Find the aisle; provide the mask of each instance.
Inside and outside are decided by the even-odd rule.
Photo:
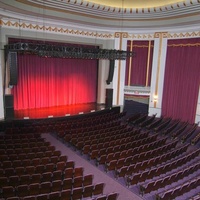
[[[89,174],[93,174],[94,176],[93,183],[96,184],[94,183],[104,182],[105,184],[104,193],[107,194],[113,192],[118,192],[119,194],[118,200],[139,200],[143,199],[132,192],[127,188],[108,176],[106,173],[100,170],[87,161],[77,153],[76,152],[72,150],[60,141],[55,138],[50,134],[42,134],[42,138],[43,137],[53,145],[54,145],[56,149],[61,151],[61,154],[66,155],[68,156],[68,160],[73,160],[75,163],[75,167],[83,166],[84,168],[84,175]]]

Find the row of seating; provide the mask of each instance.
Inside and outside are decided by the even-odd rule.
[[[64,137],[64,136],[69,134],[69,138],[84,136],[84,137],[87,136],[95,135],[97,133],[109,132],[110,131],[115,130],[116,127],[120,126],[121,122],[118,120],[116,121],[109,121],[105,123],[101,124],[94,125],[90,124],[90,126],[83,127],[79,128],[79,127],[72,129],[67,129],[64,127],[63,126],[64,134],[62,134],[62,135],[58,133],[58,134],[60,137]]]
[[[168,126],[169,124],[172,120],[171,118],[164,118],[160,124],[153,129],[155,133],[156,132],[159,132]]]
[[[98,140],[98,142],[101,142],[102,137],[111,137],[109,136],[114,135],[115,137],[119,136],[118,137],[124,134],[129,133],[130,136],[131,132],[130,134],[131,130],[132,132],[131,128],[126,128],[126,126],[125,125],[122,125],[114,127],[107,129],[109,130],[105,129],[104,131],[95,131],[87,133],[88,136],[85,136],[87,135],[83,133],[81,134],[72,134],[70,139],[69,142],[76,146],[76,143],[79,142],[84,142],[92,140]],[[135,132],[134,130],[133,133]],[[102,142],[104,141],[103,139]]]
[[[171,151],[161,155],[161,156],[154,157],[148,160],[145,160],[141,162],[138,162],[127,167],[126,170],[126,175],[129,175],[125,178],[128,186],[133,185],[138,183],[140,181],[135,182],[135,177],[138,173],[138,172],[142,173],[141,172],[148,168],[150,168],[162,163],[169,161],[166,165],[166,162],[165,165],[161,165],[164,171],[167,167],[168,170],[171,170],[170,166],[175,168],[186,161],[181,154],[186,150],[187,146],[184,146],[176,150]],[[185,158],[189,158],[187,159],[189,160],[197,154],[193,153],[186,156]],[[180,158],[178,159],[177,160],[178,155],[177,152],[181,153],[180,154]],[[174,161],[174,162],[171,160],[172,158]],[[160,167],[156,168],[159,169],[159,168]],[[152,173],[152,171],[149,172]],[[163,170],[162,174],[164,172]],[[125,172],[125,169],[124,170]],[[155,169],[154,170],[155,172]]]
[[[133,139],[131,138],[135,138],[135,136],[128,136],[124,138],[120,138],[112,139],[115,137],[109,136],[111,137],[106,137],[101,140],[100,139],[98,143],[98,140],[86,141],[84,144],[84,145],[81,150],[82,154],[86,154],[91,155],[93,150],[95,150],[99,151],[99,155],[102,155],[102,153],[106,153],[107,154],[113,152],[115,152],[119,150],[121,151],[128,148],[128,146],[130,146],[135,145],[129,142]],[[77,144],[78,148],[80,145],[78,142]],[[148,134],[149,133],[145,134],[148,135]]]
[[[112,161],[113,160],[117,160],[123,158],[128,161],[126,165],[128,164],[129,161],[128,160],[132,160],[133,155],[139,155],[139,153],[142,153],[147,151],[151,149],[158,148],[156,147],[160,146],[166,142],[166,138],[162,138],[162,139],[154,141],[150,143],[142,145],[137,147],[131,148],[132,146],[132,142],[127,143],[122,151],[114,151],[110,153],[107,153],[107,148],[105,152],[104,149],[100,149],[94,150],[91,151],[90,158],[96,158],[96,165],[102,164],[106,164]],[[174,144],[173,142],[172,145]]]
[[[170,118],[165,118],[161,117],[161,118],[154,119],[154,120],[151,124],[146,126],[145,128],[153,130],[156,132],[161,132],[159,133],[163,134],[173,137],[171,138],[176,138],[180,136],[181,134],[181,141],[184,143],[189,137],[193,136],[193,133],[197,130],[198,124],[190,124],[187,122],[182,122],[179,120],[173,120]],[[147,122],[150,118],[154,118],[152,117],[146,117],[144,120],[144,115],[136,113],[136,114],[130,117],[130,119],[132,118],[131,122],[134,124],[137,124],[137,120],[143,120],[143,122],[140,122],[145,124],[146,120]],[[199,131],[191,140],[191,144],[193,144],[193,145],[199,142],[200,139],[199,139],[198,135]],[[152,129],[152,124],[156,123],[156,125],[157,126]],[[157,124],[157,123],[160,119],[161,120],[159,124]],[[197,137],[198,139],[199,140],[195,141]],[[129,119],[128,120],[129,122]]]
[[[32,153],[28,154],[15,154],[5,155],[7,154],[0,155],[0,157],[1,161],[2,161],[0,166],[3,167],[4,165],[8,167],[15,167],[24,166],[35,165],[35,163],[40,164],[54,163],[55,164],[58,162],[62,161],[67,162],[67,158],[68,159],[66,155],[61,155],[61,152],[59,151],[53,151],[55,152],[51,152],[48,154],[42,152],[40,153],[36,153],[33,158],[32,155]],[[30,154],[30,158],[29,156]],[[26,158],[27,157],[29,158]]]
[[[172,138],[176,138],[181,134],[188,128],[189,124],[188,122],[183,122],[180,127],[180,128],[172,132],[171,135]]]
[[[38,142],[40,141],[34,142],[25,142],[23,143],[19,141],[16,142],[12,140],[13,141],[7,141],[6,144],[1,143],[0,145],[0,149],[8,149],[12,148],[14,149],[19,148],[23,149],[26,148],[30,148],[41,147],[46,146],[46,147],[50,146],[50,143],[48,142]]]
[[[96,158],[97,162],[97,164],[102,164],[106,163],[104,162],[103,161],[108,154],[116,152],[116,154],[118,154],[123,151],[125,150],[129,150],[130,151],[134,154],[134,150],[137,151],[137,147],[138,149],[140,147],[142,143],[145,143],[145,141],[149,141],[150,144],[156,136],[157,135],[152,136],[148,136],[148,133],[144,133],[143,136],[147,136],[146,137],[145,139],[139,139],[139,138],[141,137],[136,137],[138,136],[134,137],[134,136],[119,140],[119,142],[122,143],[118,145],[114,143],[116,143],[116,141],[110,141],[109,145],[111,143],[113,144],[111,145],[106,148],[101,148],[95,149],[99,152],[98,153],[95,158]],[[96,152],[92,152],[95,150],[90,150],[88,154],[89,154],[91,158],[91,155]],[[138,138],[138,139],[132,142],[130,142],[132,138],[136,138]],[[107,143],[109,142],[105,142],[105,144]],[[132,148],[135,147],[134,149]]]
[[[187,139],[192,136],[192,135],[196,130],[198,126],[199,125],[195,124],[191,127],[190,131],[188,131],[182,136],[181,141],[182,143],[186,142]]]
[[[64,189],[67,188],[64,184],[71,184],[68,182],[64,182],[60,180],[57,180],[52,182],[48,182],[36,183],[28,185],[19,185],[16,187],[9,186],[5,187],[2,188],[1,194],[1,198],[5,198],[6,199],[10,197],[14,197],[16,196],[21,198],[22,197],[33,196],[43,194],[48,194],[54,192],[66,191],[66,190],[70,191],[68,195],[73,199],[80,199],[83,197],[91,197],[96,195],[103,194],[104,187],[105,183],[98,183],[93,185],[89,185],[82,187],[73,187],[73,186],[69,189]]]
[[[194,145],[200,141],[200,132],[191,140],[191,144]]]
[[[11,186],[15,187],[19,185],[22,185],[27,184],[27,185],[35,183],[49,182],[53,182],[54,181],[59,180],[63,181],[63,183],[68,181],[69,183],[73,183],[75,182],[79,184],[81,184],[81,186],[85,186],[91,184],[92,184],[93,179],[93,175],[92,174],[82,175],[84,174],[76,169],[71,168],[67,168],[63,173],[60,171],[49,172],[29,174],[23,175],[19,175],[21,176],[16,175],[8,177],[0,177],[0,189],[6,186]],[[68,189],[71,187],[67,188]]]
[[[35,143],[37,144],[39,142],[43,142],[46,140],[43,138],[39,137],[33,138],[35,137],[30,138],[26,138],[26,137],[21,139],[17,138],[10,138],[8,137],[7,139],[6,135],[2,135],[5,136],[5,137],[0,138],[0,143],[3,144],[12,144],[19,143],[17,144],[21,143],[19,144],[30,143]],[[10,135],[9,135],[9,136],[13,137]],[[29,135],[31,134],[26,134]]]
[[[8,160],[7,159],[11,160],[15,160],[32,159],[37,158],[48,157],[57,156],[61,156],[61,152],[58,150],[47,150],[45,147],[42,152],[40,148],[40,151],[36,152],[26,153],[21,153],[17,154],[14,150],[15,149],[11,149],[8,151],[0,151],[1,154],[0,155],[2,155],[2,159],[6,158],[4,159]],[[54,149],[56,147],[51,148]],[[49,147],[50,149],[51,147],[51,146]]]
[[[139,165],[145,167],[147,163],[148,164],[151,164],[148,162],[149,156],[157,159],[155,159],[155,163],[158,162],[163,162],[165,158],[166,159],[171,157],[169,156],[172,156],[174,152],[172,150],[171,155],[169,151],[168,155],[169,153],[168,157],[167,154],[162,154],[161,156],[153,157],[154,156],[156,155],[156,151],[158,154],[163,153],[158,151],[157,150],[157,149],[153,149],[155,150],[150,150],[146,152],[142,152],[137,154],[135,154],[131,157],[133,158],[129,157],[123,159],[122,163],[118,166],[118,164],[119,160],[112,160],[108,163],[106,163],[105,167],[106,171],[113,170],[117,170],[124,166],[127,166],[127,170],[129,165],[134,165],[135,162],[138,162]],[[124,160],[124,164],[125,165],[121,166],[123,163]],[[128,164],[127,162],[127,158],[128,158]],[[162,149],[163,148],[158,148],[158,149]],[[142,161],[142,160],[144,160],[143,164]],[[177,152],[179,150],[178,148]],[[153,164],[153,163],[154,162],[150,163]],[[164,147],[163,150],[164,152]],[[129,162],[130,161],[132,162]]]
[[[199,170],[200,168],[200,161],[196,162],[198,163],[194,163],[191,165],[178,171],[160,178],[155,180],[151,180],[151,181],[145,184],[141,185],[140,186],[140,192],[141,194],[150,193],[151,191],[158,190],[158,189],[167,186],[165,185],[170,185],[174,182],[176,182],[185,177],[188,176],[193,173]]]
[[[85,192],[83,189],[82,191],[78,188],[79,189],[74,189],[71,193],[71,190],[63,190],[60,192],[52,192],[48,194],[44,194],[31,196],[27,196],[23,198],[17,197],[10,197],[6,199],[9,200],[67,200],[76,199],[77,197],[80,199],[85,199],[84,195],[85,196],[91,195],[90,192],[86,193],[90,188],[88,187],[89,188],[85,188]],[[106,195],[97,194],[95,195],[92,194],[91,200],[116,200],[119,194],[114,192]],[[80,198],[79,197],[79,195],[76,195],[77,192],[80,193],[82,192],[82,198]],[[87,199],[89,198],[87,197],[86,197]]]
[[[132,155],[134,156],[129,155],[129,157],[127,154],[123,157],[111,159],[110,161],[105,163],[105,167],[106,171],[115,170],[116,177],[119,177],[121,174],[122,176],[121,171],[118,171],[118,170],[125,166],[128,166],[135,163],[136,162],[141,162],[145,160],[149,160],[147,159],[152,158],[155,156],[159,156],[157,155],[164,153],[168,151],[176,146],[177,141],[175,141],[157,148],[153,149],[151,150],[138,153],[133,153]],[[156,142],[158,141],[154,142],[152,143],[158,143]],[[133,151],[135,150],[133,149],[132,149]],[[162,138],[161,140],[163,140]]]
[[[200,185],[200,176],[199,176],[195,178],[193,178],[187,181],[180,185],[173,187],[170,189],[164,191],[156,195],[156,199],[159,200],[164,199],[162,200],[169,199],[173,199],[184,194],[197,187]]]
[[[33,139],[33,142],[38,141],[44,140],[39,133],[29,133],[25,134],[20,133],[16,134],[0,134],[0,140],[6,141],[9,140],[27,140],[31,142]],[[11,129],[16,127],[9,127]]]
[[[65,171],[66,169],[71,168],[74,166],[74,162],[73,161],[65,162],[62,161],[55,164],[53,163],[49,163],[45,165],[39,165],[41,164],[34,166],[34,165],[22,167],[11,168],[13,167],[2,169],[2,167],[0,171],[2,175],[7,177],[17,175],[22,176],[20,175],[28,174],[41,173],[48,172],[61,171],[61,173]],[[74,168],[77,170],[79,169],[79,168]],[[80,169],[81,172],[82,168],[81,167]]]
[[[5,176],[0,178],[2,187],[1,186],[0,191],[4,191],[6,189],[4,188],[9,188],[14,187],[12,188],[25,187],[29,188],[32,193],[34,189],[37,189],[39,192],[40,185],[44,183],[47,183],[52,186],[51,191],[59,191],[65,189],[71,189],[79,187],[83,187],[94,184],[93,183],[93,175],[89,174],[84,176],[78,176],[71,178],[66,178],[62,179],[62,174],[59,174],[59,176],[56,174],[52,173],[52,174],[47,173],[42,175],[40,174],[35,174],[29,177],[27,176],[23,176],[19,179],[20,178],[16,176],[10,177],[7,181]],[[16,182],[11,182],[11,181],[15,181]],[[23,182],[24,184],[21,183]]]
[[[191,197],[189,200],[200,200],[200,192],[198,192],[198,193]]]
[[[59,132],[63,130],[64,129],[66,130],[75,128],[80,127],[86,127],[89,125],[93,125],[106,123],[109,121],[113,121],[120,118],[124,116],[124,113],[117,113],[110,111],[106,112],[108,113],[99,113],[98,115],[94,115],[86,116],[78,118],[64,118],[61,120],[48,120],[38,121],[37,124],[34,120],[32,123],[30,122],[25,125],[20,123],[19,124],[15,123],[12,127],[6,127],[6,134],[20,134],[39,133],[50,132],[54,131]]]

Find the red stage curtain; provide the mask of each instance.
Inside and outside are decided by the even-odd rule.
[[[171,117],[174,119],[180,119],[183,121],[187,121],[191,123],[194,123],[197,105],[198,97],[200,82],[200,54],[199,56],[200,48],[200,38],[195,38],[193,39],[187,39],[169,40],[168,43],[165,73],[163,94],[162,105],[162,115],[167,117]]]
[[[126,63],[126,70],[125,81],[125,85],[129,85],[129,72],[131,72],[130,75],[130,86],[150,86],[151,80],[152,65],[153,51],[153,45],[154,45],[153,41],[143,41],[132,41],[132,51],[136,53],[136,56],[130,59],[131,58],[127,58]],[[127,41],[127,51],[130,51],[131,49],[131,41]],[[149,65],[148,67],[148,63],[149,61]],[[131,69],[131,70],[128,69],[132,68]],[[149,50],[150,47],[150,52]]]
[[[14,103],[14,108],[15,110],[31,108],[37,108],[57,106],[66,105],[88,103],[96,102],[97,74],[97,60],[75,59],[53,58],[49,58],[39,57],[35,55],[18,55],[18,85],[13,87]]]

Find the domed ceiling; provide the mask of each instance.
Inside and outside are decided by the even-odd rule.
[[[3,18],[34,21],[44,21],[47,23],[65,25],[77,26],[81,28],[94,28],[106,30],[113,30],[115,31],[120,29],[127,30],[159,29],[165,28],[166,29],[174,27],[178,28],[200,26],[200,0],[0,0],[0,16]]]

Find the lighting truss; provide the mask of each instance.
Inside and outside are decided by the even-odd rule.
[[[87,59],[100,59],[119,60],[124,60],[128,57],[132,57],[136,55],[134,52],[118,50],[114,49],[108,50],[110,49],[99,49],[99,48],[72,46],[62,45],[41,44],[29,43],[20,42],[16,43],[7,45],[4,46],[6,52],[13,51],[26,54],[33,54],[37,55],[41,57],[51,57],[66,58]]]

